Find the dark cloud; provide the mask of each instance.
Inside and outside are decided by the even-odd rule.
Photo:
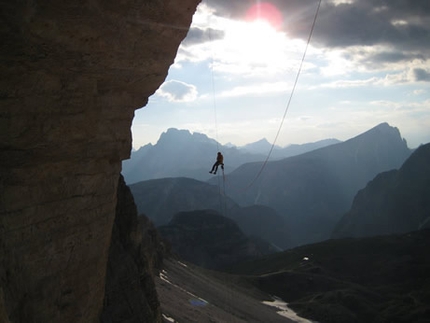
[[[186,38],[184,39],[183,43],[185,46],[212,41],[216,40],[221,39],[224,37],[224,32],[222,31],[211,28],[203,29],[195,27],[189,29],[189,31]]]
[[[336,5],[331,2],[324,0],[321,5],[312,40],[313,45],[334,48],[344,48],[352,46],[370,46],[383,45],[392,48],[392,54],[382,55],[374,59],[405,60],[419,52],[423,59],[430,60],[430,0],[356,0],[351,3],[345,3]],[[308,39],[314,15],[318,4],[318,0],[272,0],[271,2],[282,12],[284,19],[283,29],[290,37]],[[215,14],[234,18],[243,19],[248,8],[259,1],[253,0],[205,0],[208,5],[215,9]]]
[[[430,72],[420,68],[417,68],[413,70],[413,73],[415,81],[417,81],[430,82]]]
[[[411,61],[416,60],[425,61],[425,57],[421,54],[413,52],[403,52],[399,49],[398,51],[384,51],[371,54],[363,55],[365,58],[359,60],[360,64],[364,65],[370,68],[375,68],[382,67],[386,64],[390,64],[401,63],[407,61]],[[349,57],[345,55],[346,58],[352,59],[352,56],[350,54]]]
[[[343,4],[336,6],[332,4],[327,4],[321,8],[321,13],[318,19],[315,31],[315,37],[317,41],[326,46],[335,47],[345,47],[359,45],[390,45],[396,47],[401,47],[405,50],[430,50],[430,1],[418,1],[400,0],[394,1],[372,0],[358,0],[351,4]]]

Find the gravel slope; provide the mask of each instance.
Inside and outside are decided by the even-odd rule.
[[[164,268],[160,276],[156,278],[156,286],[163,314],[164,322],[195,323],[218,323],[223,322],[240,323],[269,322],[273,323],[284,322],[308,322],[310,321],[297,319],[293,320],[279,314],[276,308],[262,304],[263,300],[271,300],[270,296],[266,295],[242,282],[239,277],[206,270],[171,259],[165,259]],[[294,317],[294,313],[290,312],[291,316]]]

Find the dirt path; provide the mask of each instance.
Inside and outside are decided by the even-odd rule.
[[[291,322],[298,322],[302,320],[293,320],[278,314],[276,308],[262,304],[263,300],[271,299],[255,289],[249,288],[236,284],[234,276],[214,273],[174,260],[165,260],[165,269],[156,280],[156,284],[161,304],[164,322],[193,323],[219,323],[223,322],[234,323],[253,323],[262,322],[266,323]]]

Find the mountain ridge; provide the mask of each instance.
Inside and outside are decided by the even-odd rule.
[[[188,177],[204,181],[210,179],[211,175],[207,173],[215,160],[217,150],[222,152],[225,158],[225,173],[230,172],[242,164],[249,162],[266,160],[271,145],[265,138],[255,143],[250,143],[248,147],[255,147],[250,149],[230,145],[223,145],[204,134],[196,132],[192,133],[188,130],[181,130],[174,128],[170,128],[165,132],[163,132],[155,145],[148,144],[133,152],[132,153],[130,159],[124,161],[122,165],[123,166],[122,173],[127,183],[131,184],[145,180],[169,177]],[[294,145],[272,150],[271,159],[276,159],[283,158],[328,145],[338,142],[336,139],[329,139],[301,145]]]
[[[389,126],[387,123],[383,123],[359,135],[344,142],[321,148],[299,155],[276,161],[269,161],[264,167],[264,172],[260,171],[264,163],[258,162],[244,164],[226,176],[227,190],[232,198],[241,206],[256,204],[266,205],[275,209],[279,214],[285,218],[293,234],[294,245],[298,245],[325,240],[329,238],[336,223],[350,207],[356,193],[366,185],[368,181],[381,172],[397,168],[408,158],[411,152],[397,128]],[[253,185],[248,185],[259,172],[260,176],[254,180]]]
[[[289,231],[288,225],[280,215],[270,207],[258,205],[254,205],[243,208],[239,206],[236,202],[227,196],[221,193],[220,188],[216,185],[212,185],[208,183],[189,178],[164,178],[134,183],[129,186],[134,198],[139,213],[143,213],[149,217],[157,227],[168,224],[177,212],[188,212],[198,210],[210,209],[216,211],[237,223],[242,231],[249,236],[259,238],[269,242],[278,248],[285,249],[289,245],[288,241]]]

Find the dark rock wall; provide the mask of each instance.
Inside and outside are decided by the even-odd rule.
[[[1,47],[0,126],[0,320],[8,322],[98,322],[102,308],[105,290],[105,275],[115,212],[117,186],[122,160],[129,157],[131,145],[130,128],[135,109],[145,105],[148,98],[164,80],[181,40],[185,37],[198,1],[148,0],[112,1],[108,0],[66,1],[41,0],[37,1],[1,1],[0,20]]]
[[[116,214],[113,228],[107,268],[105,297],[103,311],[101,317],[101,323],[161,322],[161,312],[153,277],[161,267],[164,251],[162,242],[155,228],[144,215],[137,217],[137,210],[130,190],[121,176],[118,188]]]

